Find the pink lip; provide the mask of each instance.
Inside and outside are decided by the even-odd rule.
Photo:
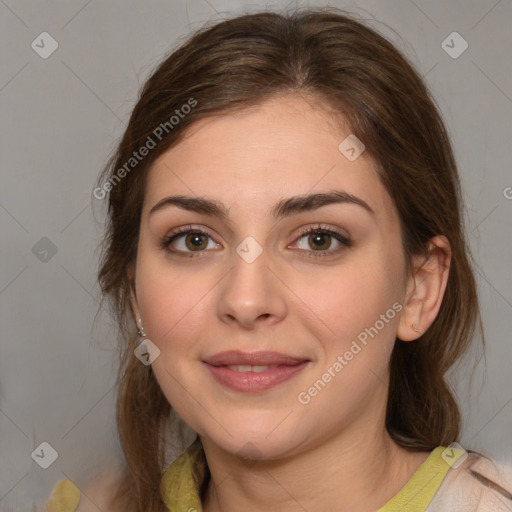
[[[287,380],[307,366],[310,361],[302,358],[298,358],[274,352],[261,352],[245,353],[237,351],[230,351],[217,354],[203,361],[208,369],[219,383],[236,391],[255,392],[267,390]],[[239,372],[227,367],[239,365],[262,366],[276,366],[261,372]]]

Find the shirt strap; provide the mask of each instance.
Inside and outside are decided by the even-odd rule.
[[[377,512],[394,512],[402,510],[413,510],[416,512],[424,512],[439,489],[446,475],[455,462],[462,456],[467,453],[465,450],[456,448],[440,446],[434,449],[426,460],[414,474],[404,487],[389,501]]]

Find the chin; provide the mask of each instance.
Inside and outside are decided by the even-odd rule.
[[[290,423],[287,427],[279,425],[279,421],[265,422],[259,421],[257,425],[253,424],[249,427],[247,423],[234,422],[230,423],[226,422],[222,423],[226,430],[221,427],[213,429],[211,423],[198,435],[206,437],[209,441],[228,453],[244,458],[255,460],[264,459],[269,460],[282,458],[295,451],[304,442],[300,441],[296,426]]]

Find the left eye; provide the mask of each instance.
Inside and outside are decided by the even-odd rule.
[[[350,240],[348,239],[340,233],[332,230],[321,228],[317,228],[315,229],[311,229],[300,236],[299,240],[297,243],[300,249],[307,250],[310,248],[316,249],[314,252],[326,251],[332,248],[333,239],[339,245],[329,252],[334,252],[341,247],[350,247]],[[304,240],[303,245],[307,245],[301,247],[301,240]]]

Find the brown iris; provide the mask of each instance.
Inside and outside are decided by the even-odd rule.
[[[329,248],[331,244],[330,237],[330,235],[321,233],[312,233],[308,238],[308,242],[314,246],[316,245],[318,249],[323,250],[325,250]]]
[[[199,233],[189,233],[185,238],[185,243],[188,249],[192,250],[199,249],[199,250],[204,249],[207,245],[208,241],[206,236]],[[201,242],[201,238],[204,240]]]

